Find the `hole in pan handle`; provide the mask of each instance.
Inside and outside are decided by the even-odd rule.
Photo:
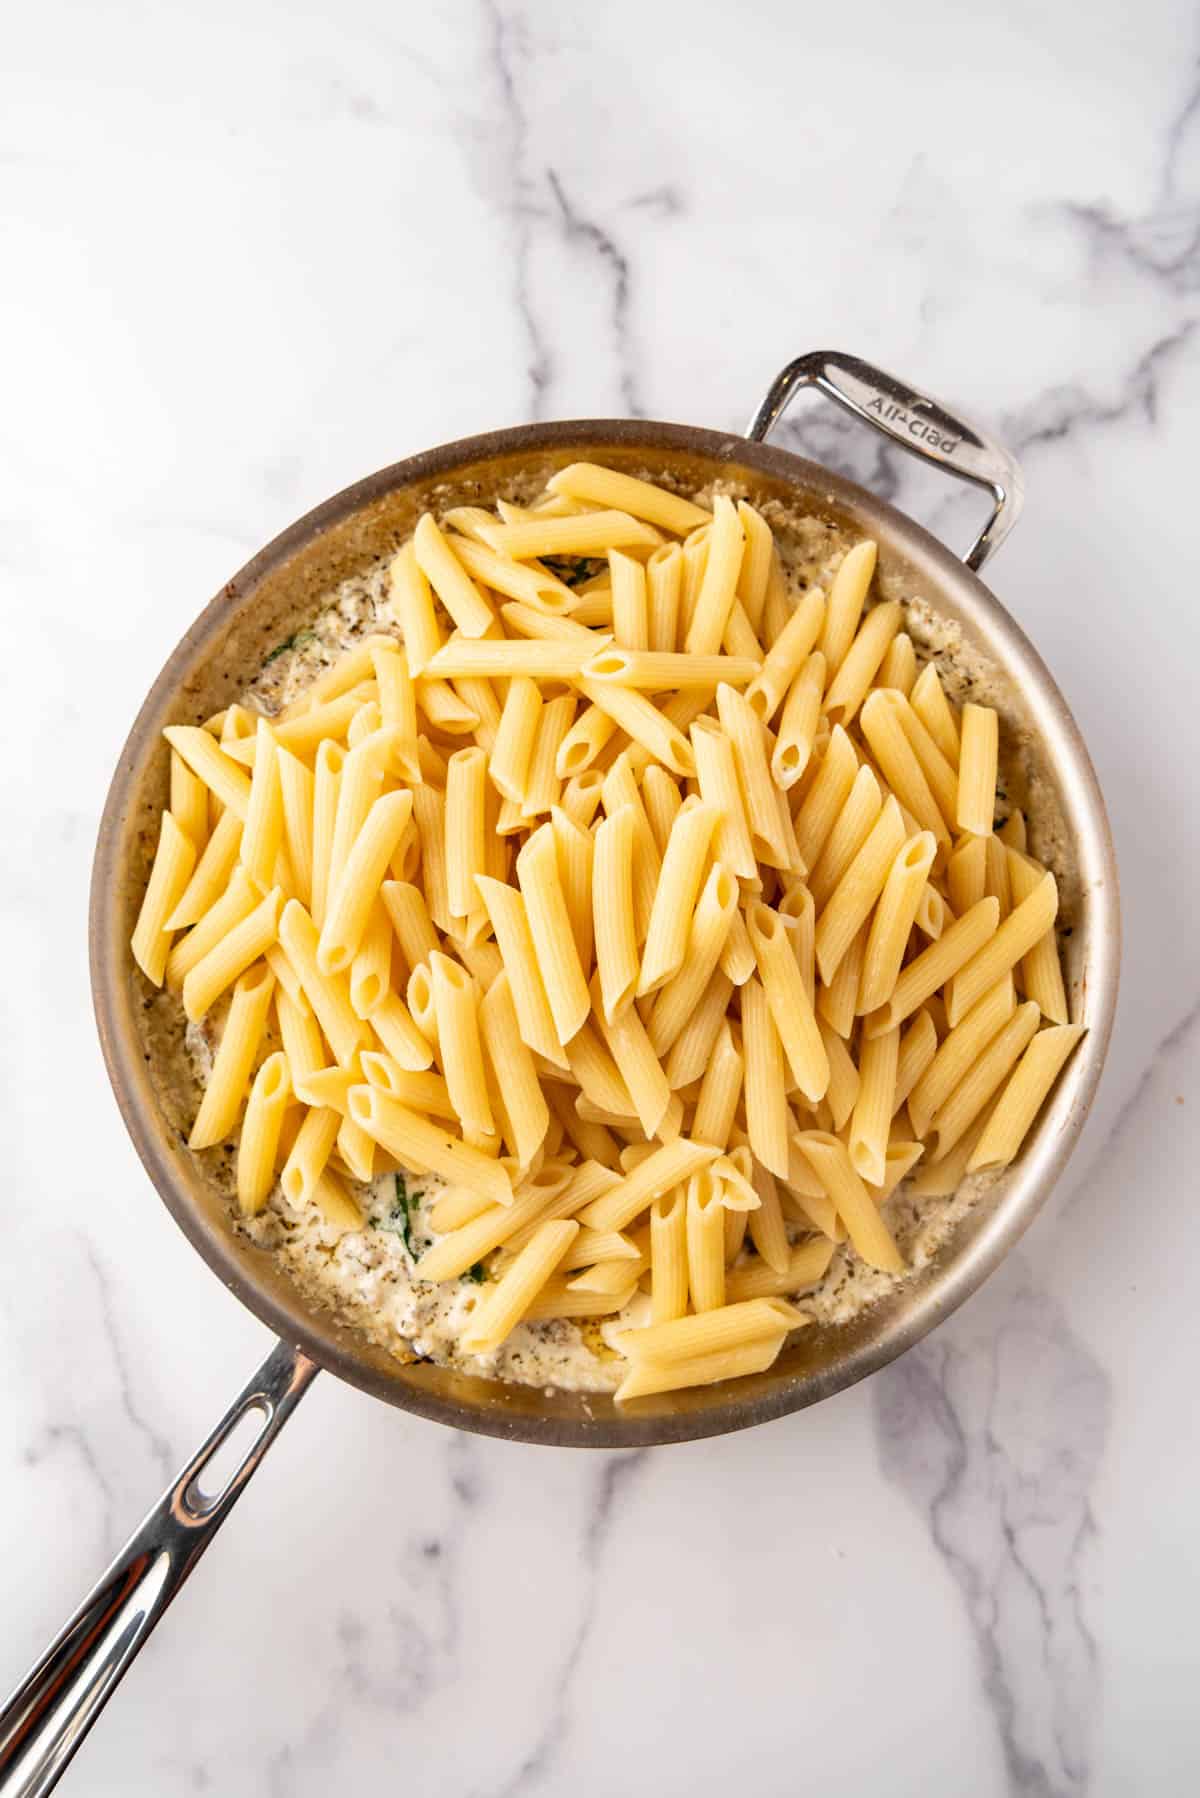
[[[126,1670],[195,1565],[319,1369],[297,1349],[280,1341],[199,1451],[182,1470],[98,1582],[70,1622],[0,1711],[0,1798],[37,1798],[51,1791]],[[231,1468],[221,1452],[235,1436],[241,1448],[249,1418],[259,1425]]]
[[[992,493],[994,504],[990,519],[963,560],[977,573],[1015,525],[1023,503],[1024,485],[1020,467],[1008,451],[938,401],[859,358],[839,352],[813,351],[794,360],[777,375],[745,433],[754,441],[765,441],[800,387],[815,387],[843,408],[915,456]]]

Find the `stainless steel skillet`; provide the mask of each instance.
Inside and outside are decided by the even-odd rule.
[[[1017,518],[1022,492],[1020,473],[1007,453],[942,405],[854,357],[822,352],[799,358],[779,374],[744,437],[645,421],[577,421],[519,427],[443,446],[367,477],[292,525],[226,584],[182,640],[152,687],[122,752],[101,823],[91,891],[90,958],[97,1023],[113,1089],[132,1139],[165,1205],[215,1273],[281,1340],[0,1715],[0,1798],[48,1791],[321,1366],[402,1409],[457,1427],[526,1442],[611,1448],[675,1442],[736,1430],[798,1410],[861,1379],[917,1342],[981,1283],[1033,1219],[1065,1163],[1096,1091],[1115,1008],[1121,939],[1113,842],[1091,762],[1062,696],[1031,644],[977,575]],[[269,646],[312,616],[331,587],[397,546],[425,506],[490,497],[519,478],[585,457],[699,487],[717,475],[743,482],[751,498],[780,500],[798,513],[819,513],[879,542],[882,575],[923,596],[1005,678],[1007,728],[1027,738],[1070,853],[1062,884],[1073,1013],[1090,1031],[1017,1163],[971,1211],[929,1268],[848,1326],[808,1330],[769,1373],[733,1384],[671,1394],[619,1411],[607,1398],[498,1385],[425,1364],[403,1366],[311,1307],[266,1256],[234,1232],[226,1199],[183,1148],[147,1050],[145,992],[126,947],[167,782],[162,726],[196,721],[235,697]],[[847,480],[766,442],[797,388],[811,384],[901,447],[992,494],[992,517],[963,562],[914,522]],[[232,1474],[216,1477],[212,1461],[249,1418],[256,1426]]]

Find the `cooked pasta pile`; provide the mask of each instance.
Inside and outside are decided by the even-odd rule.
[[[198,727],[169,727],[172,787],[132,951],[149,981],[175,989],[194,1022],[232,989],[227,1018],[189,1143],[198,1150],[237,1136],[237,1193],[244,1213],[260,1211],[275,1189],[344,1232],[365,1224],[354,1185],[397,1167],[450,1181],[430,1218],[437,1237],[416,1268],[420,1281],[451,1281],[482,1265],[485,1276],[460,1345],[470,1355],[494,1350],[520,1321],[613,1316],[647,1288],[652,1322],[616,1338],[628,1364],[619,1400],[767,1369],[804,1314],[787,1301],[822,1279],[838,1241],[872,1267],[900,1275],[905,1265],[880,1207],[909,1174],[917,1191],[951,1192],[969,1171],[1008,1164],[1075,1044],[1056,947],[1056,880],[1028,856],[1020,812],[993,830],[999,745],[995,711],[951,704],[932,663],[921,669],[898,602],[872,599],[875,544],[850,547],[824,590],[790,594],[770,526],[752,505],[718,495],[711,508],[595,464],[562,468],[533,505],[426,513],[390,565],[393,633],[367,637],[271,719],[236,707]]]

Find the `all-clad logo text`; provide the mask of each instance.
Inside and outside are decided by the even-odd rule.
[[[946,455],[953,455],[960,445],[962,439],[944,435],[926,418],[916,413],[912,413],[896,403],[885,402],[881,397],[877,396],[868,402],[866,410],[875,413],[883,420]]]

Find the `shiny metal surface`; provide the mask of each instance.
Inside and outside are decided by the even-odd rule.
[[[963,560],[977,573],[1009,534],[1023,509],[1024,481],[1018,464],[1004,448],[936,400],[861,359],[838,352],[819,351],[800,356],[779,373],[748,426],[747,437],[764,442],[800,388],[814,386],[853,415],[917,457],[956,477],[989,490],[994,500],[992,516]]]
[[[39,1798],[53,1788],[93,1722],[212,1538],[318,1370],[314,1362],[280,1341],[213,1433],[150,1512],[50,1648],[0,1711],[0,1793],[5,1798]],[[256,1414],[261,1421],[257,1435],[232,1474],[216,1491],[203,1490],[203,1477],[214,1457],[243,1419]]]
[[[221,1278],[264,1322],[318,1363],[390,1403],[453,1426],[530,1442],[614,1448],[686,1440],[750,1426],[804,1407],[853,1383],[918,1341],[978,1286],[1031,1221],[1068,1157],[1098,1082],[1114,1010],[1119,958],[1119,906],[1111,837],[1091,763],[1062,696],[1025,636],[977,576],[920,526],[850,482],[770,444],[689,427],[636,420],[564,422],[522,427],[449,444],[369,476],[294,524],[233,578],[191,628],[154,684],[123,751],[104,812],[93,876],[90,945],[96,1016],[113,1088],[138,1152],[173,1217]],[[648,1399],[619,1411],[607,1397],[502,1385],[426,1364],[405,1366],[307,1303],[269,1257],[235,1232],[227,1202],[184,1148],[157,1086],[143,1036],[144,989],[131,964],[127,942],[166,780],[165,723],[197,720],[235,696],[270,644],[311,617],[332,585],[399,545],[426,504],[473,500],[582,457],[602,458],[616,467],[673,478],[695,490],[716,476],[742,482],[752,497],[826,515],[880,544],[880,568],[924,596],[1003,672],[1012,695],[1009,724],[1028,735],[1051,784],[1074,860],[1067,973],[1076,1013],[1090,1030],[1018,1162],[979,1202],[928,1268],[847,1325],[807,1329],[769,1373],[739,1382]],[[912,406],[924,396],[848,358],[827,356],[791,364],[773,385],[753,428],[766,431],[798,383],[810,380],[866,416],[871,393],[899,394]],[[1012,506],[1020,487],[1010,460],[972,433],[971,474]],[[937,409],[938,429],[968,432],[952,415]]]

